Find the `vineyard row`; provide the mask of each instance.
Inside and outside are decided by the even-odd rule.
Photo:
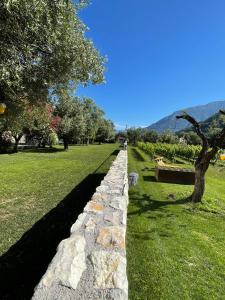
[[[138,142],[138,147],[145,152],[152,158],[156,155],[164,156],[170,160],[173,160],[176,156],[184,158],[188,160],[194,160],[198,155],[201,149],[201,146],[190,145],[176,144],[154,143],[156,144],[150,143]]]

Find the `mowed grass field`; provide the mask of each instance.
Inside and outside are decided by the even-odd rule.
[[[147,300],[163,299],[167,300],[206,299],[225,299],[225,169],[220,167],[210,167],[207,176],[206,191],[203,204],[193,205],[186,200],[193,190],[193,186],[164,183],[156,182],[154,178],[154,165],[149,159],[147,155],[135,147],[129,149],[129,170],[139,173],[139,183],[130,189],[130,202],[128,212],[127,247],[128,274],[129,286],[129,300]]]
[[[4,253],[11,246],[28,230],[40,219],[63,200],[81,181],[97,169],[96,173],[102,174],[106,173],[116,155],[111,155],[117,146],[113,144],[105,145],[71,146],[69,151],[65,152],[58,148],[56,151],[48,149],[41,152],[20,152],[16,154],[6,155],[0,155],[0,250],[0,254]],[[97,168],[105,161],[99,169]]]

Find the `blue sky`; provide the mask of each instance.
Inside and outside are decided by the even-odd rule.
[[[93,98],[99,106],[103,108],[108,118],[112,119],[119,129],[126,125],[131,126],[146,126],[171,113],[176,110],[217,100],[225,100],[225,0],[122,0],[92,0],[92,4],[83,10],[80,14],[81,18],[90,29],[86,36],[91,38],[102,54],[108,56],[108,62],[106,66],[106,84],[79,89],[77,94]]]

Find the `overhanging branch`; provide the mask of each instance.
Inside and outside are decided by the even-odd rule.
[[[202,131],[198,122],[191,116],[185,112],[182,113],[184,114],[176,116],[177,119],[183,119],[187,121],[192,124],[197,134],[201,139],[203,143],[203,149],[208,149],[209,145],[208,140]],[[224,113],[225,115],[225,112]]]

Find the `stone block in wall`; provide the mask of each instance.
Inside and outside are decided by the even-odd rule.
[[[117,252],[99,251],[94,251],[91,256],[91,261],[93,265],[94,269],[94,287],[98,289],[121,289],[127,293],[128,287],[126,272],[126,259],[121,254]]]
[[[43,277],[36,291],[36,295],[38,293],[38,289],[43,290],[53,287],[56,285],[61,285],[65,286],[69,288],[76,289],[82,275],[86,267],[85,247],[86,243],[85,238],[80,235],[74,235],[69,238],[61,242],[58,247],[57,252],[50,265],[49,266],[47,271]]]

